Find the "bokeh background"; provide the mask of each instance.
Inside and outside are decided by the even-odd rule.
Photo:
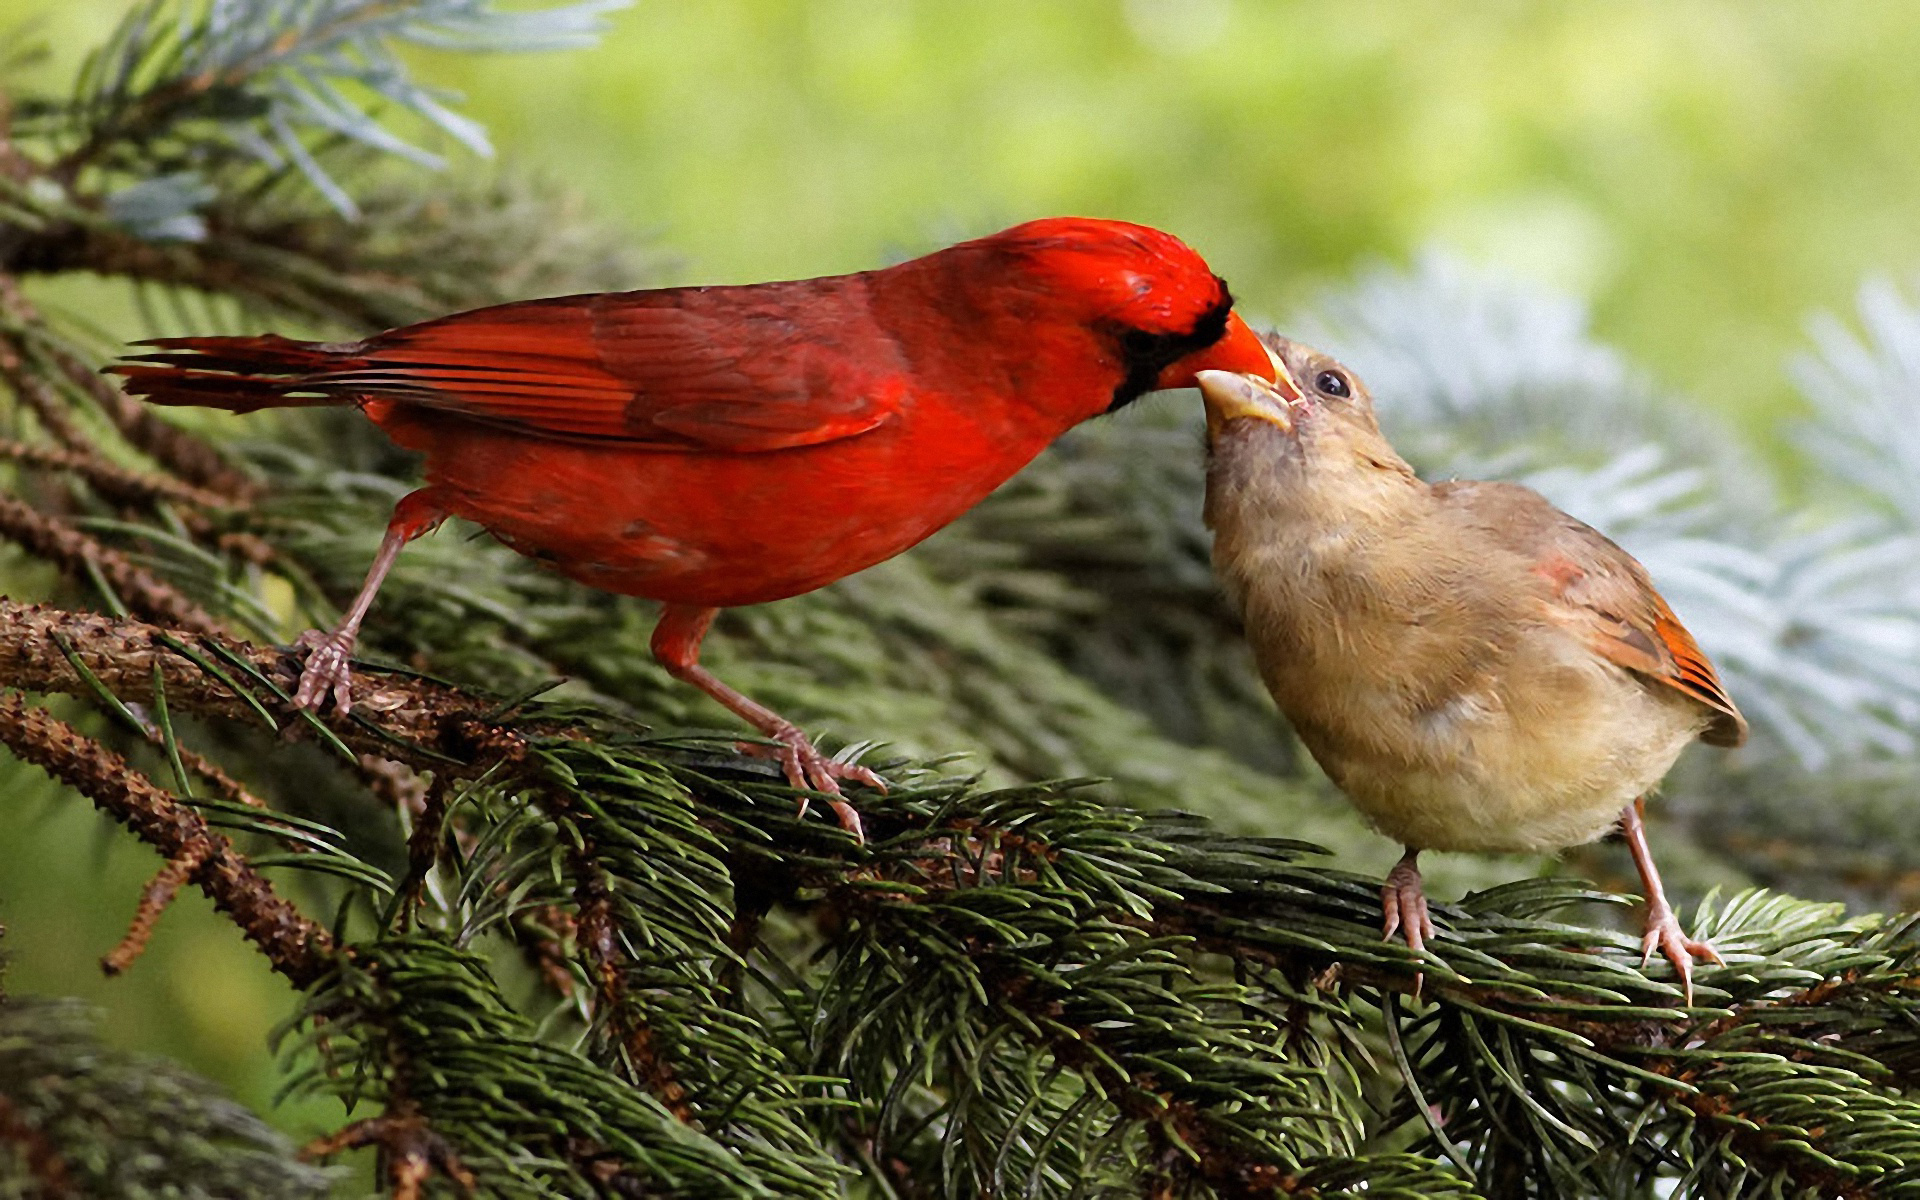
[[[664,282],[738,282],[858,270],[1043,213],[1125,217],[1174,230],[1204,252],[1253,314],[1280,323],[1377,265],[1406,266],[1429,250],[1587,305],[1593,338],[1616,347],[1667,403],[1717,416],[1713,431],[1769,463],[1790,496],[1805,468],[1797,431],[1808,404],[1786,369],[1815,313],[1850,313],[1863,280],[1907,277],[1920,263],[1920,8],[1894,0],[1755,4],[1696,0],[1562,4],[1236,0],[711,0],[641,3],[612,17],[612,33],[597,50],[518,57],[412,56],[423,79],[459,92],[512,168],[534,171],[578,193],[582,210],[648,248]],[[265,1109],[274,1083],[265,1037],[287,1009],[287,993],[196,896],[168,914],[149,957],[126,979],[103,981],[94,963],[118,937],[153,858],[73,805],[20,783],[4,801],[39,814],[0,842],[0,915],[12,989],[86,996],[105,1007],[112,1041],[176,1056]],[[16,77],[54,88],[125,11],[114,0],[0,0],[0,56],[39,42],[52,52]],[[50,296],[131,337],[144,332],[126,299],[76,283]],[[306,1132],[321,1116],[294,1106],[275,1118]]]

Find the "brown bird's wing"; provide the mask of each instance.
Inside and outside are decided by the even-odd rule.
[[[550,436],[616,440],[648,446],[758,452],[815,444],[860,435],[889,420],[904,397],[906,364],[898,344],[870,319],[862,275],[741,287],[685,288],[560,298],[494,306],[397,329],[359,343],[326,346],[275,339],[182,338],[153,343],[164,350],[120,371],[158,403],[212,403],[205,394],[277,394],[284,405],[312,395],[344,401],[372,396]]]
[[[1534,491],[1514,484],[1461,482],[1437,485],[1434,490],[1444,504],[1469,515],[1471,521],[1535,564],[1534,571],[1545,580],[1562,617],[1601,656],[1648,679],[1674,688],[1709,708],[1715,715],[1701,739],[1713,745],[1736,746],[1744,742],[1748,725],[1726,693],[1713,666],[1658,592],[1641,563],[1598,531],[1559,510]]]

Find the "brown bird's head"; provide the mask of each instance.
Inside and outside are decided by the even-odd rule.
[[[1321,517],[1337,512],[1358,516],[1387,507],[1425,486],[1381,433],[1367,389],[1352,371],[1327,355],[1275,335],[1266,336],[1278,368],[1274,381],[1232,372],[1201,371],[1196,378],[1206,404],[1210,454],[1208,511],[1211,524],[1218,504],[1227,504],[1248,493],[1257,494],[1266,507],[1285,508],[1297,505]]]
[[[1196,374],[1206,370],[1245,373],[1270,381],[1277,371],[1262,341],[1232,309],[1233,299],[1225,284],[1196,252],[1171,234],[1127,222],[1061,216],[1028,222],[970,244],[1016,260],[1031,289],[1079,326],[1093,332],[1105,357],[1120,373],[1107,408],[1110,412],[1153,390],[1196,386]]]

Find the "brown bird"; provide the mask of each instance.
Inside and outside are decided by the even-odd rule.
[[[1316,761],[1376,828],[1407,848],[1382,890],[1385,936],[1400,931],[1416,952],[1434,934],[1416,860],[1421,850],[1539,853],[1591,841],[1620,825],[1641,875],[1648,904],[1642,962],[1658,949],[1674,964],[1690,1004],[1693,957],[1722,961],[1709,944],[1687,938],[1665,897],[1642,824],[1644,798],[1692,740],[1739,746],[1747,727],[1703,653],[1654,588],[1644,568],[1620,547],[1524,486],[1493,482],[1423,483],[1379,430],[1369,394],[1351,371],[1325,355],[1276,337],[1277,382],[1223,371],[1200,371],[1210,442],[1206,506],[1216,572],[1240,612],[1266,686]]]

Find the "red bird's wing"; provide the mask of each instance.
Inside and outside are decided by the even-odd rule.
[[[167,353],[144,356],[147,365],[122,368],[160,403],[208,403],[249,408],[280,404],[379,399],[557,437],[616,440],[651,447],[757,452],[809,445],[855,436],[888,421],[904,398],[909,368],[899,347],[869,316],[863,276],[739,287],[689,288],[567,297],[494,306],[396,329],[354,344],[321,345],[276,338],[181,338],[157,342]]]
[[[368,343],[365,366],[329,381],[481,420],[522,425],[542,433],[744,452],[767,451],[827,442],[864,433],[887,420],[897,408],[905,368],[894,347],[865,317],[853,279],[735,288],[679,289],[579,297],[505,305],[396,330]]]
[[[1601,656],[1649,680],[1676,689],[1712,710],[1713,720],[1701,737],[1711,745],[1737,746],[1746,740],[1747,724],[1726,692],[1709,660],[1654,587],[1642,564],[1602,534],[1557,509],[1532,490],[1510,484],[1457,482],[1436,488],[1478,511],[1483,527],[1500,533],[1534,564],[1534,572],[1547,582],[1556,616]]]

